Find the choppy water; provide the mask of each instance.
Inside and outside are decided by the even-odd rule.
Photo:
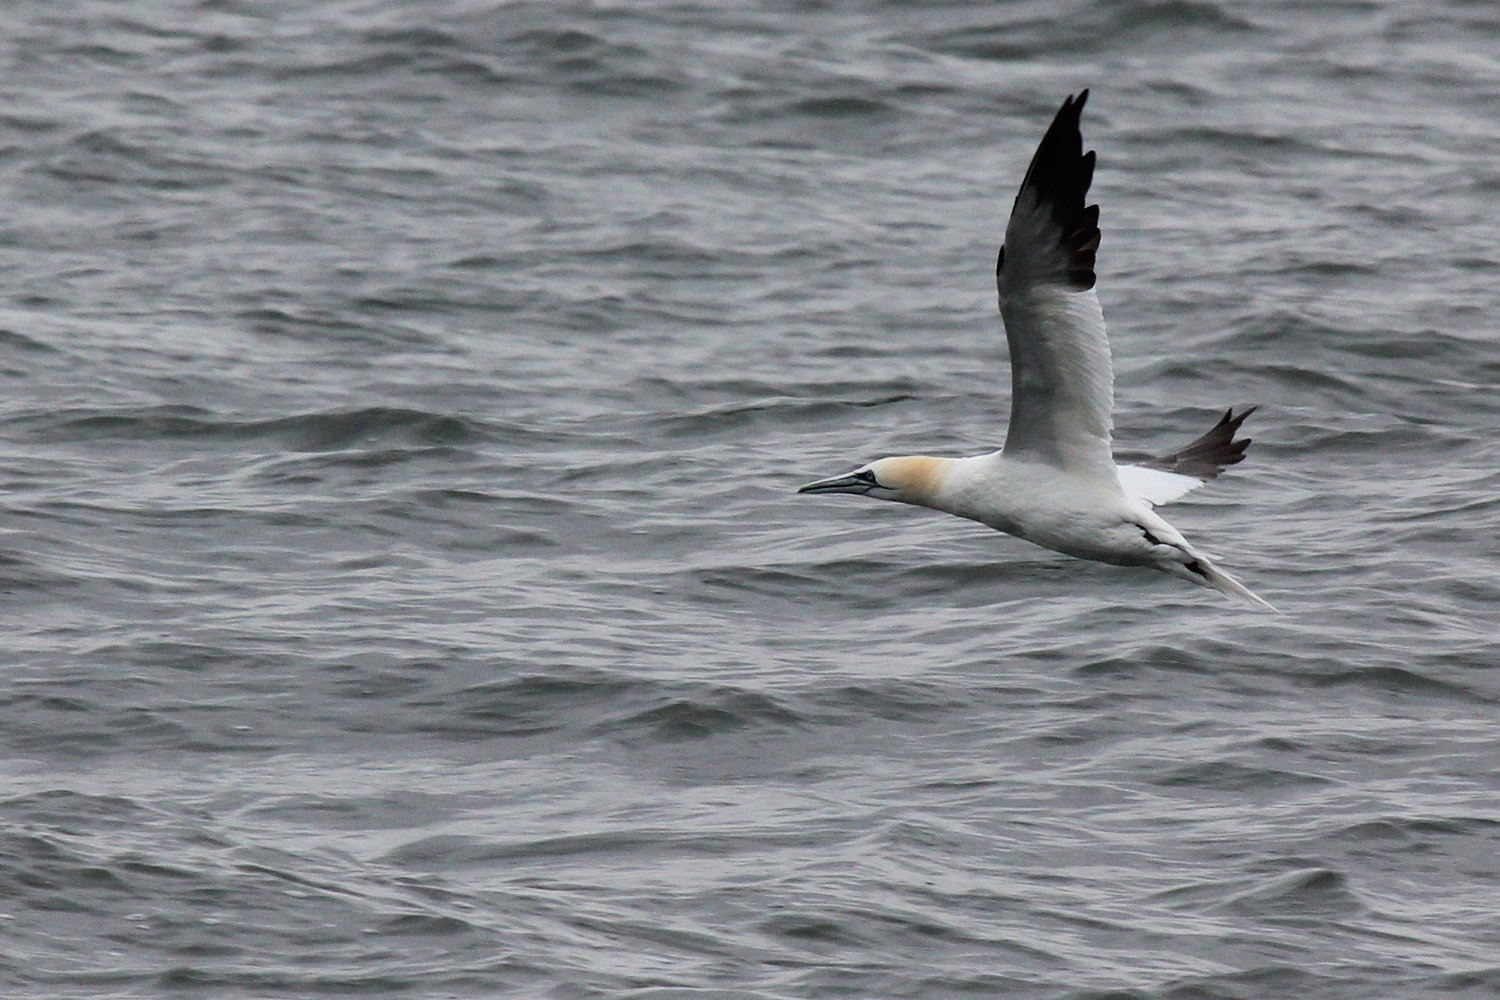
[[[1490,2],[1263,3],[1198,0],[981,3],[28,1],[6,5],[1,119],[0,558],[7,623],[0,691],[0,990],[6,997],[616,997],[1420,998],[1500,994],[1500,350],[1492,317],[1500,274],[1500,14]],[[1171,513],[1175,523],[1287,614],[1258,615],[1159,575],[1068,560],[958,520],[907,508],[791,495],[798,484],[888,452],[972,453],[999,443],[1009,384],[991,282],[992,253],[1023,166],[1061,97],[1086,85],[1104,233],[1099,285],[1116,352],[1121,453],[1140,456],[1185,443],[1228,405],[1257,404],[1251,460]]]

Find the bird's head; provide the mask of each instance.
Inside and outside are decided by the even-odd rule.
[[[936,498],[945,460],[921,456],[883,458],[860,467],[852,472],[812,482],[800,488],[798,493],[846,493],[927,506]]]

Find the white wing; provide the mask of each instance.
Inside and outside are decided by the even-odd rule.
[[[1111,449],[1112,417],[1112,368],[1100,303],[1093,289],[1095,251],[1099,242],[1098,207],[1083,205],[1094,170],[1094,153],[1083,154],[1079,119],[1088,91],[1065,101],[1036,152],[1014,204],[997,264],[997,285],[1011,359],[1013,389],[1011,414],[1004,451],[1006,457],[1047,463],[1113,484],[1117,480]]]
[[[1125,494],[1130,498],[1142,501],[1154,507],[1170,503],[1203,484],[1203,480],[1192,477],[1136,465],[1124,465],[1117,468],[1118,479]]]
[[[1127,496],[1158,506],[1172,502],[1211,479],[1215,478],[1226,468],[1243,460],[1244,454],[1252,439],[1234,437],[1245,420],[1257,407],[1250,407],[1236,415],[1232,409],[1227,410],[1213,428],[1177,452],[1149,460],[1143,465],[1118,466],[1117,473],[1120,484]]]

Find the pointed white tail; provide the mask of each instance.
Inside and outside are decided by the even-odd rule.
[[[1205,557],[1199,555],[1196,562],[1206,573],[1197,577],[1198,581],[1236,599],[1276,612],[1278,609],[1251,591],[1228,573],[1220,569]]]

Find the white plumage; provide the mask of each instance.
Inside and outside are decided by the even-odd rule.
[[[1112,454],[1113,377],[1101,307],[1094,289],[1098,207],[1084,205],[1094,168],[1094,153],[1083,154],[1079,120],[1088,92],[1065,101],[1038,148],[1015,200],[997,265],[998,298],[1012,360],[1012,408],[1005,446],[999,452],[959,459],[912,456],[879,459],[850,473],[807,484],[804,493],[853,493],[929,507],[978,521],[995,529],[1072,556],[1115,564],[1152,568],[1266,608],[1270,606],[1217,566],[1152,509],[1173,501],[1241,459],[1249,440],[1233,438],[1249,411],[1227,413],[1213,429],[1180,452],[1140,465],[1117,465]]]

